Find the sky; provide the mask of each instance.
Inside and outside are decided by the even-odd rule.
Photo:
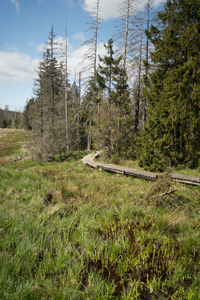
[[[65,27],[67,23],[69,48],[68,53],[68,65],[71,78],[76,78],[76,74],[81,70],[84,64],[84,54],[88,51],[86,46],[82,43],[89,38],[88,27],[88,23],[92,12],[95,6],[96,0],[0,0],[0,26],[1,30],[0,35],[0,108],[4,108],[8,104],[12,110],[22,110],[26,103],[33,95],[33,83],[37,77],[37,71],[39,63],[42,57],[42,53],[48,40],[48,35],[53,25],[56,36],[57,41],[63,40],[65,33]],[[99,54],[103,56],[104,50],[104,44],[112,36],[116,29],[116,18],[119,17],[119,10],[122,0],[100,0],[100,13],[103,20],[99,30],[98,47]],[[138,0],[138,9],[143,10],[147,0]],[[159,7],[165,0],[154,0],[154,8]]]

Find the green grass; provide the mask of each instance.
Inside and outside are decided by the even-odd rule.
[[[144,168],[140,167],[139,164],[139,160],[136,159],[134,160],[127,159],[121,158],[118,156],[113,156],[109,159],[106,155],[106,153],[103,153],[99,155],[100,156],[94,159],[97,161],[106,163],[110,163],[127,167],[131,168],[136,169],[144,170]]]
[[[66,162],[40,163],[27,160],[12,162],[5,162],[0,167],[0,299],[134,299],[200,299],[200,221],[199,212],[200,189],[173,183],[166,177],[155,183],[91,169],[81,163],[80,159],[85,153],[76,153]],[[177,192],[162,197],[158,196],[165,190],[177,187]]]
[[[174,173],[177,173],[186,175],[190,175],[200,177],[200,167],[199,167],[195,169],[186,168],[180,167],[178,169],[178,167],[174,169]]]
[[[7,159],[12,156],[16,157],[17,156],[20,154],[22,155],[22,148],[24,140],[25,140],[24,131],[19,129],[20,130],[8,129],[0,129],[0,158],[1,162],[3,162],[3,158],[7,158]]]

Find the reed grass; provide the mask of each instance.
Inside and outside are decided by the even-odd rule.
[[[80,161],[80,157],[86,154],[78,152],[66,162],[39,163],[28,160],[4,162],[0,167],[0,299],[136,299],[200,299],[200,222],[199,211],[200,189],[196,187],[184,186],[180,184],[175,184],[177,191],[171,195],[159,196],[162,191],[170,185],[159,182],[154,183],[120,175],[97,171],[84,166]]]

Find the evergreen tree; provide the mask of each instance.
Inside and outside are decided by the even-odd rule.
[[[82,135],[82,144],[84,144],[83,142],[83,138],[86,133],[87,135],[86,137],[87,147],[88,152],[93,146],[92,131],[92,125],[96,116],[97,114],[98,116],[98,104],[101,102],[98,99],[97,93],[98,91],[96,82],[94,77],[91,77],[87,83],[86,90],[85,94],[83,98],[83,102],[81,106],[81,112],[80,116],[82,125],[82,131],[81,129]],[[98,130],[98,126],[96,126],[96,134]],[[83,129],[83,123],[84,125],[84,132]]]
[[[197,167],[200,154],[200,84],[200,58],[199,54],[200,44],[200,0],[191,1],[181,0],[167,0],[164,11],[157,14],[162,24],[160,29],[152,25],[148,34],[150,39],[154,46],[154,51],[151,55],[151,59],[154,64],[155,71],[150,75],[150,79],[147,82],[145,92],[148,102],[148,118],[145,130],[138,142],[138,152],[141,164],[152,169],[163,170],[164,166],[171,165],[186,164],[192,167]]]
[[[28,130],[32,130],[33,124],[34,107],[34,102],[35,104],[34,100],[35,102],[34,98],[32,98],[28,100],[25,107],[23,115],[23,124],[24,128]]]
[[[65,81],[63,66],[62,64],[59,65],[55,55],[55,37],[53,27],[49,36],[48,45],[43,54],[43,59],[40,64],[39,69],[39,77],[37,81],[36,90],[35,112],[33,126],[33,145],[32,149],[37,158],[44,160],[52,160],[56,154],[61,154],[65,149],[65,137],[64,139],[65,132],[64,121],[65,123],[64,112],[64,79]]]
[[[99,142],[98,146],[103,147],[107,147],[108,153],[111,154],[111,152],[116,152],[120,153],[122,149],[126,145],[124,137],[128,138],[126,130],[129,126],[127,126],[127,121],[130,114],[130,105],[129,90],[127,82],[127,75],[122,63],[122,57],[115,58],[113,47],[113,41],[111,38],[105,46],[107,51],[107,55],[103,57],[99,57],[100,63],[96,75],[98,88],[97,99],[101,99],[102,104],[101,111],[99,115],[98,120],[96,120],[96,124],[98,124],[99,130],[96,134],[94,132],[95,137]]]

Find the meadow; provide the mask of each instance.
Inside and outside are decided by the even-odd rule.
[[[178,184],[171,181],[167,173],[162,176],[157,182],[150,182],[143,180],[91,169],[81,163],[81,159],[87,152],[76,152],[65,162],[40,162],[32,161],[28,155],[25,145],[25,135],[22,130],[10,131],[0,130],[0,299],[95,299],[200,299],[200,187]],[[199,170],[195,170],[194,173],[200,175]]]

